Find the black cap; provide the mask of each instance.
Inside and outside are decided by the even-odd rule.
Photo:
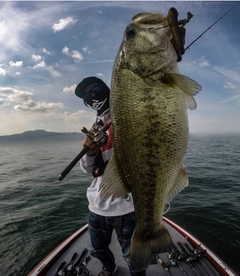
[[[75,93],[78,97],[83,98],[84,93],[84,89],[90,84],[95,83],[97,83],[101,84],[106,85],[102,80],[94,76],[89,77],[85,78],[77,85],[77,86],[75,90]]]

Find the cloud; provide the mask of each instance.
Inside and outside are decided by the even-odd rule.
[[[31,92],[20,90],[10,87],[0,87],[0,96],[3,97],[8,100],[12,102],[18,102],[27,101],[31,99],[33,93]]]
[[[93,112],[83,111],[85,110],[80,110],[74,113],[66,112],[64,112],[64,116],[63,116],[65,120],[75,121],[77,122],[83,119],[89,119],[90,121],[94,121],[96,117],[96,116]]]
[[[235,95],[231,97],[221,101],[218,102],[220,103],[226,103],[237,99],[240,98],[240,94],[236,94],[238,95]]]
[[[50,114],[63,109],[64,105],[61,103],[54,103],[38,102],[34,102],[32,99],[33,93],[31,92],[19,90],[11,87],[0,87],[0,91],[1,103],[9,104],[10,103],[17,103],[14,107],[15,112],[16,111],[20,111],[30,113],[48,113]]]
[[[91,53],[91,51],[89,49],[88,51],[89,47],[83,47],[82,49],[84,53],[92,54]]]
[[[33,66],[33,69],[44,68],[46,65],[45,61],[41,61],[41,62]]]
[[[233,101],[238,102],[240,102],[237,99],[239,99],[240,97],[240,91],[238,87],[231,82],[226,82],[226,83],[223,88],[227,90],[229,96],[230,93],[230,97],[228,97],[228,98],[221,101],[218,103],[225,103]],[[237,100],[238,101],[234,101],[236,100]],[[233,94],[234,92],[234,96]]]
[[[8,100],[10,100],[12,102],[21,102],[30,101],[32,96],[32,93],[31,92],[17,91],[18,92],[13,91],[13,94],[12,94],[8,96]]]
[[[1,20],[0,23],[0,27],[3,27],[6,23],[6,21],[5,20]]]
[[[61,73],[57,71],[51,66],[46,66],[45,69],[47,71],[50,73],[52,77],[60,77],[61,75]]]
[[[62,50],[62,53],[67,54],[65,55],[69,55],[69,48],[65,46]]]
[[[61,103],[55,103],[37,102],[29,101],[20,105],[16,105],[14,106],[14,110],[19,111],[30,113],[46,113],[51,114],[58,111],[62,110],[64,107],[65,106]]]
[[[70,52],[68,47],[66,46],[62,49],[62,53],[70,57],[71,57],[76,61],[80,61],[84,59],[81,53],[80,53],[76,50],[74,50]]]
[[[1,75],[4,76],[6,75],[6,70],[2,68],[0,68],[0,77]]]
[[[4,106],[5,102],[3,98],[0,98],[0,106]]]
[[[39,68],[46,70],[44,71],[48,71],[51,75],[53,77],[57,77],[61,76],[61,73],[57,71],[51,66],[47,66],[44,60],[42,60],[42,61],[36,64],[32,67],[28,67],[35,70],[37,69],[41,69]],[[36,60],[40,60],[40,56],[35,56],[35,60],[38,61]]]
[[[72,58],[80,61],[83,60],[83,57],[78,51],[74,50],[71,52],[71,56]]]
[[[52,54],[48,51],[46,50],[48,49],[44,48],[43,47],[42,52],[46,54],[50,55]]]
[[[19,41],[21,41],[21,36],[25,33],[26,27],[25,23],[27,22],[27,19],[20,10],[18,14],[14,8],[14,4],[12,3],[2,4],[1,2],[0,16],[2,19],[0,23],[0,35],[1,39],[0,44],[2,55],[7,55],[8,51],[8,50],[13,51],[15,50],[16,52],[21,49],[21,47],[24,43],[23,44]],[[19,18],[21,18],[21,24],[18,24],[15,20]]]
[[[0,96],[1,94],[4,95],[2,94],[6,95],[10,93],[15,90],[16,89],[14,89],[10,87],[0,87]]]
[[[32,67],[29,68],[35,69],[42,68],[46,67],[46,64],[42,57],[43,56],[33,54],[32,57],[32,58],[35,62],[39,62]]]
[[[116,60],[97,60],[99,61],[94,61],[84,62],[80,64],[93,64],[104,63],[108,63],[112,62],[112,63]]]
[[[204,67],[206,67],[210,65],[209,61],[207,60],[205,56],[201,56],[198,60],[192,62],[193,64],[197,64],[199,66],[203,68]]]
[[[213,68],[219,73],[230,79],[239,83],[240,83],[240,74],[238,72],[226,69],[226,68],[216,66],[216,67]]]
[[[209,66],[209,62],[206,60],[202,60],[201,62],[200,60],[199,66],[201,67],[205,67]]]
[[[9,64],[11,67],[21,67],[23,65],[23,61],[18,61],[16,62],[10,61]]]
[[[33,53],[32,58],[35,62],[38,62],[43,59],[42,58],[40,55],[34,55]]]
[[[61,19],[60,18],[59,22],[54,24],[52,28],[55,31],[53,32],[57,32],[60,31],[64,29],[70,25],[74,25],[78,20],[77,19],[73,19],[73,17],[69,17]]]
[[[67,87],[63,88],[63,92],[67,94],[74,94],[76,86],[78,85],[74,84],[69,87]]]
[[[225,89],[234,90],[236,89],[236,86],[230,82],[227,82],[224,86]]]

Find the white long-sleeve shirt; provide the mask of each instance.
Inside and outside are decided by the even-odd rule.
[[[121,197],[114,200],[113,201],[111,197],[107,200],[100,196],[99,187],[103,176],[99,176],[94,178],[90,186],[87,190],[87,196],[89,203],[89,210],[94,213],[104,216],[118,216],[126,214],[134,211],[132,195],[130,193],[128,198]],[[101,150],[102,152],[103,161],[106,162],[111,158],[113,150],[113,139],[112,130],[111,126],[108,130],[108,134],[109,136],[107,144],[103,146]],[[80,166],[83,172],[88,173],[93,173],[95,168],[95,157],[97,156],[92,156],[84,155],[80,161]],[[106,124],[110,122],[110,113],[108,109],[104,113],[96,118],[102,120]]]

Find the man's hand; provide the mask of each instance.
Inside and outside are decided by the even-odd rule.
[[[89,132],[86,135],[85,140],[84,138],[82,145],[84,146],[82,147],[87,146],[91,149],[86,153],[89,156],[93,156],[97,154],[97,153],[100,149],[102,146],[103,145],[98,145],[93,141],[94,135],[93,133]]]

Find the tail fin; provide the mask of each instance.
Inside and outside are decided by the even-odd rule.
[[[130,262],[132,270],[135,272],[141,271],[147,268],[150,264],[152,260],[154,254],[162,253],[163,252],[169,251],[171,250],[173,246],[171,237],[166,227],[162,224],[158,235],[152,238],[143,240],[141,237],[140,233],[136,230],[134,231],[131,242],[130,257]]]

